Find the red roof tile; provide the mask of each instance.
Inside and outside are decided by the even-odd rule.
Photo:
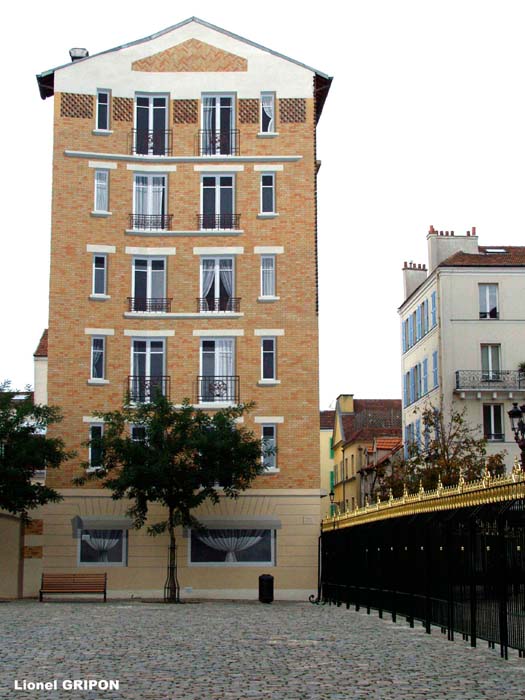
[[[515,246],[496,245],[492,246],[479,246],[479,253],[475,254],[460,252],[454,254],[441,262],[439,266],[480,267],[490,267],[525,266],[525,247],[521,246]],[[498,250],[506,252],[488,252]]]
[[[333,429],[334,425],[335,414],[335,410],[326,410],[320,412],[320,429]]]
[[[42,335],[37,348],[34,354],[34,357],[48,357],[48,329],[45,329]]]
[[[400,444],[400,438],[394,437],[381,437],[376,440],[376,450],[392,450]]]

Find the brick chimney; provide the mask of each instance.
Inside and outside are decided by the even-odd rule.
[[[403,269],[403,282],[405,299],[412,294],[417,287],[424,282],[427,276],[427,267],[423,264],[418,264],[411,262],[404,262]]]
[[[436,231],[431,225],[427,236],[429,268],[431,272],[443,261],[447,258],[458,252],[463,252],[469,254],[476,254],[479,252],[478,245],[478,238],[476,234],[476,228],[472,226],[472,231],[467,231],[465,235],[455,236],[453,231]]]

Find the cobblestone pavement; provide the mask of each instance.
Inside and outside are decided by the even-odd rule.
[[[525,696],[525,663],[513,651],[508,662],[500,659],[499,650],[489,650],[483,641],[473,650],[463,641],[450,642],[436,629],[429,637],[420,626],[411,630],[404,621],[396,623],[341,608],[300,603],[206,602],[172,606],[157,603],[19,602],[0,604],[0,700],[22,699],[103,698],[134,700],[395,700],[523,700]],[[62,679],[119,679],[119,691],[62,690]],[[59,690],[14,690],[14,681],[58,681]]]

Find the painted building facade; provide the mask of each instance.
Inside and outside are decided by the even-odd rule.
[[[304,599],[316,586],[318,525],[320,516],[316,222],[316,127],[332,79],[316,70],[195,18],[151,36],[91,57],[82,49],[71,50],[72,62],[37,76],[42,98],[55,97],[50,298],[47,374],[47,401],[62,408],[65,418],[58,430],[78,456],[47,480],[64,495],[63,503],[42,509],[40,570],[72,572],[82,570],[107,571],[109,596],[160,595],[165,579],[167,540],[131,529],[124,502],[116,502],[100,488],[73,488],[72,481],[86,462],[95,468],[97,456],[84,443],[105,430],[93,413],[119,407],[127,391],[135,401],[145,401],[159,388],[177,405],[185,398],[208,411],[235,403],[254,401],[257,407],[245,418],[245,425],[277,448],[264,473],[240,499],[202,507],[196,515],[212,534],[206,543],[188,531],[179,533],[179,570],[183,596],[255,598],[260,573],[274,574],[276,599]],[[25,581],[25,595],[35,594],[35,576]],[[150,509],[151,522],[161,518],[160,510]]]
[[[525,290],[525,248],[501,245],[479,246],[475,228],[460,236],[430,228],[428,235],[428,265],[405,263],[403,270],[405,300],[399,309],[402,339],[403,431],[405,446],[414,441],[424,445],[425,439],[420,412],[428,405],[443,410],[445,418],[452,410],[464,412],[468,424],[487,439],[487,450],[489,454],[505,450],[507,470],[518,453],[507,414],[515,401],[522,405],[525,398],[525,373],[518,368],[525,359],[521,342],[524,318],[522,301]]]

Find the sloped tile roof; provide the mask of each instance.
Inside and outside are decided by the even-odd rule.
[[[42,335],[36,350],[33,357],[48,357],[48,329],[45,329]]]
[[[381,437],[376,440],[376,450],[391,450],[398,446],[401,442],[399,438],[395,437]]]
[[[479,246],[479,253],[475,254],[470,253],[458,252],[454,254],[440,263],[440,267],[452,267],[456,266],[461,267],[492,267],[525,266],[525,247],[519,246],[511,246],[499,245],[497,246]],[[493,250],[503,250],[506,252],[486,252]]]
[[[320,429],[333,429],[334,426],[335,410],[326,410],[320,412]]]

